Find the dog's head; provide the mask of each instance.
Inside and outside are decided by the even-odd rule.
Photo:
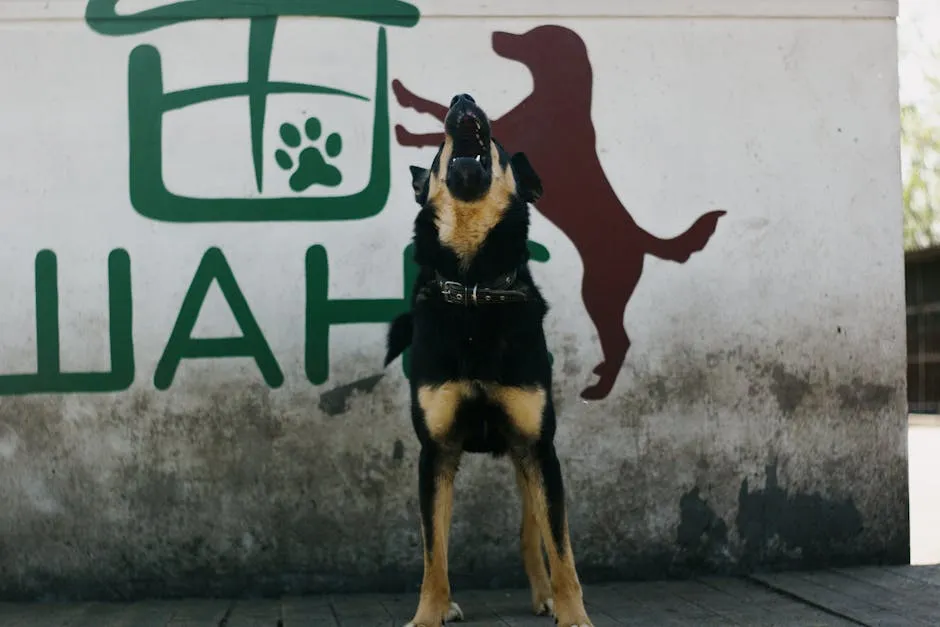
[[[554,25],[542,25],[520,34],[497,31],[492,34],[492,48],[499,56],[525,64],[534,74],[541,71],[556,73],[562,72],[569,66],[582,72],[587,58],[587,50],[583,41],[577,33],[565,27]]]
[[[444,123],[445,138],[429,169],[411,166],[412,180],[417,201],[422,206],[430,202],[438,207],[451,206],[469,210],[495,206],[506,208],[515,199],[534,203],[542,194],[542,183],[523,152],[510,156],[492,136],[491,124],[487,116],[469,94],[454,95]]]

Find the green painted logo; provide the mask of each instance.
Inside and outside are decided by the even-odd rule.
[[[249,18],[248,80],[167,93],[164,89],[160,53],[148,44],[134,48],[129,60],[130,196],[136,211],[150,218],[172,222],[319,220],[356,220],[378,214],[386,203],[390,185],[390,141],[386,43],[384,25],[413,26],[419,17],[416,9],[398,0],[279,0],[264,2],[225,0],[188,0],[128,16],[115,13],[117,0],[89,0],[86,18],[92,29],[107,36],[135,34],[186,21],[223,18]],[[252,161],[256,188],[261,192],[266,154],[285,178],[287,188],[296,195],[316,186],[329,191],[340,187],[347,178],[333,161],[344,152],[344,138],[318,113],[282,122],[276,130],[277,146],[263,146],[267,96],[279,94],[315,93],[373,103],[371,174],[363,191],[346,196],[267,198],[191,198],[170,193],[163,179],[163,115],[204,102],[240,97],[248,98]],[[266,384],[275,389],[284,383],[285,375],[250,307],[221,248],[206,249],[188,287],[152,378],[155,389],[168,390],[184,360],[203,359],[252,358]],[[127,251],[118,247],[110,253],[107,270],[109,310],[110,369],[103,371],[63,372],[61,368],[57,254],[42,249],[35,258],[36,373],[0,375],[0,397],[10,395],[118,392],[130,388],[135,378],[131,260]],[[372,98],[327,87],[270,81],[268,73],[277,18],[283,15],[339,17],[378,22],[376,87]],[[304,373],[310,384],[319,385],[330,379],[330,330],[337,325],[387,323],[409,307],[412,286],[418,271],[410,244],[402,253],[404,284],[401,298],[368,298],[330,299],[328,292],[330,270],[326,248],[319,244],[308,247],[305,260]],[[212,284],[218,287],[242,334],[235,337],[193,337],[193,332]],[[550,253],[543,245],[529,241],[532,261],[548,262]],[[407,377],[409,360],[407,350],[402,365]],[[381,346],[375,361],[381,363]]]
[[[196,20],[242,18],[250,20],[247,80],[168,92],[164,88],[161,55],[154,46],[143,44],[131,51],[128,68],[129,158],[129,181],[132,206],[141,214],[152,219],[173,222],[329,221],[366,219],[377,214],[386,206],[391,180],[387,50],[385,25],[411,27],[419,21],[418,9],[400,0],[270,0],[266,2],[238,2],[231,0],[186,0],[128,15],[116,13],[117,0],[88,0],[86,22],[96,32],[111,36],[138,34],[174,24]],[[203,103],[233,98],[248,98],[251,153],[256,191],[263,192],[265,157],[270,155],[289,178],[290,189],[297,194],[317,185],[335,189],[343,180],[343,172],[332,162],[343,150],[342,136],[325,128],[317,116],[308,117],[300,128],[288,120],[279,127],[280,147],[265,147],[264,134],[268,97],[275,94],[316,94],[370,103],[372,109],[371,156],[368,181],[363,189],[346,195],[263,198],[236,197],[220,198],[189,197],[170,192],[164,179],[163,136],[165,114]],[[342,18],[378,23],[376,53],[376,81],[371,97],[326,86],[269,80],[269,71],[278,18],[284,16],[308,16]]]

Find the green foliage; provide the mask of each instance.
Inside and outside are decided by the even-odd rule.
[[[907,251],[940,244],[940,81],[934,76],[940,57],[930,26],[931,22],[918,12],[918,7],[910,3],[902,3],[898,25],[899,47],[899,66],[902,84],[901,123],[901,152],[903,187],[904,231],[904,246]],[[904,87],[915,87],[913,91]]]
[[[915,104],[906,104],[901,107],[901,144],[903,183],[904,229],[904,244],[906,251],[940,244],[938,219],[940,215],[940,128],[926,116],[924,111]]]

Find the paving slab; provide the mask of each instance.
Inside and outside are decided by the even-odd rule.
[[[909,566],[886,568],[875,567],[752,575],[747,578],[706,577],[684,581],[615,583],[585,586],[585,601],[595,627],[846,627],[855,625],[889,627],[940,626],[940,566]],[[404,627],[415,610],[418,594],[339,595],[247,600],[208,599],[160,600],[125,603],[27,604],[0,603],[0,627]],[[554,627],[551,617],[532,616],[528,590],[455,590],[454,598],[464,610],[466,627]]]

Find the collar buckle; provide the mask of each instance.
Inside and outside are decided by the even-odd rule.
[[[518,270],[512,272],[504,275],[492,283],[493,287],[481,286],[477,284],[469,286],[457,281],[447,280],[438,274],[436,282],[440,296],[446,303],[461,305],[468,307],[494,303],[523,302],[528,300],[525,290],[515,290],[509,289],[515,282],[518,275]]]
[[[440,284],[440,292],[445,302],[452,304],[469,305],[469,290],[462,284],[455,281],[442,281]],[[474,301],[475,299],[475,288],[474,290]]]

